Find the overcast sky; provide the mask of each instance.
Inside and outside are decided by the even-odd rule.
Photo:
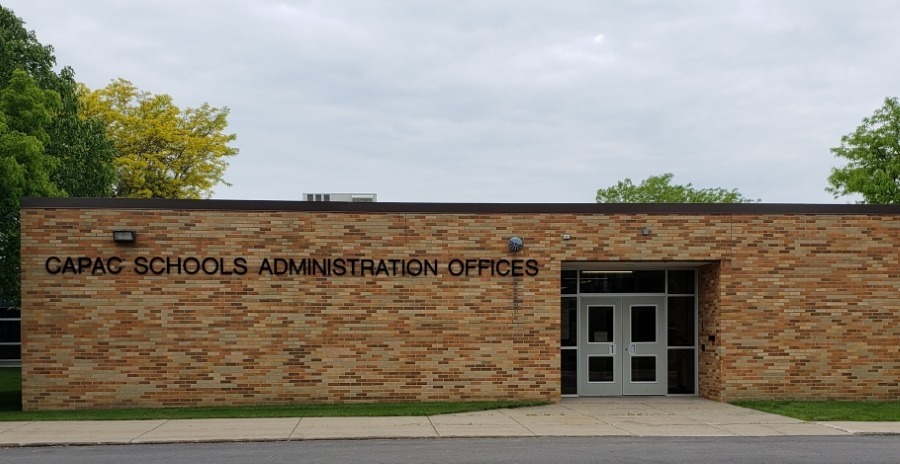
[[[293,200],[311,192],[373,192],[382,201],[475,202],[593,202],[597,190],[627,177],[637,181],[671,171],[676,183],[739,189],[744,195],[768,202],[847,203],[824,192],[830,168],[841,163],[828,151],[890,96],[900,95],[900,3],[894,0],[725,1],[713,0],[645,1],[302,1],[198,1],[0,0],[26,22],[42,44],[54,46],[58,64],[74,67],[77,80],[97,89],[122,76],[144,91],[171,94],[179,106],[228,106],[239,155],[231,159],[225,178],[233,187],[218,186],[214,198]]]

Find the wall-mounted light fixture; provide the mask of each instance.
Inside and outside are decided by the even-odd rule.
[[[648,227],[644,227],[642,230],[642,235],[646,236],[650,234],[651,233],[651,229]]]
[[[114,242],[121,243],[133,243],[136,238],[136,231],[132,230],[113,230],[113,238]]]

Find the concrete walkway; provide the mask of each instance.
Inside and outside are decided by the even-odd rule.
[[[813,423],[696,398],[659,398],[639,398],[565,399],[559,404],[536,407],[420,417],[386,417],[235,419],[142,420],[128,421],[56,421],[0,422],[0,446],[84,444],[106,444],[333,439],[394,438],[579,436],[741,436],[810,435],[900,434],[900,422],[851,422]]]

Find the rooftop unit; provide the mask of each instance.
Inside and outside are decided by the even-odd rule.
[[[373,193],[305,193],[303,197],[305,201],[345,202],[377,202],[377,194]]]

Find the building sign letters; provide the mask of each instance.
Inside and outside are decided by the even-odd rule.
[[[51,256],[45,260],[45,270],[52,275],[63,274],[117,275],[123,272],[132,272],[139,275],[245,275],[252,272],[260,275],[283,276],[308,276],[341,277],[345,276],[368,277],[393,276],[435,276],[446,274],[457,277],[481,276],[504,277],[537,276],[540,264],[534,259],[471,259],[455,258],[445,262],[433,259],[309,258],[293,258],[267,257],[251,264],[246,257],[225,258],[207,257],[138,256],[130,263],[120,257],[65,257]]]

